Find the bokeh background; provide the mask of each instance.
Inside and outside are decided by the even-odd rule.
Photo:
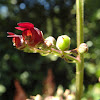
[[[45,38],[51,35],[55,37],[56,38],[56,40],[59,35],[65,34],[71,37],[71,45],[70,49],[72,49],[76,47],[76,23],[75,4],[75,0],[0,0],[0,100],[15,100],[16,92],[20,91],[24,91],[28,98],[31,95],[41,94],[45,93],[45,87],[48,82],[50,82],[54,89],[53,92],[54,93],[59,85],[61,84],[64,88],[65,89],[70,89],[71,91],[75,91],[75,64],[70,64],[59,58],[50,55],[45,57],[38,54],[25,53],[22,51],[17,50],[13,45],[12,43],[12,39],[11,38],[7,38],[7,32],[13,32],[17,34],[21,34],[21,31],[15,30],[15,28],[19,22],[29,22],[33,23],[36,27],[43,31],[44,35]],[[85,56],[85,61],[84,82],[84,92],[83,99],[81,100],[99,100],[100,98],[100,0],[85,0],[85,12],[84,10],[85,15],[84,38],[85,42],[89,47],[89,51]],[[22,88],[23,90],[20,89]]]

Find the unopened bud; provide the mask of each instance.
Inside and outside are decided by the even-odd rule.
[[[71,38],[66,35],[61,35],[63,36],[59,36],[57,39],[56,46],[58,49],[63,51],[69,49],[70,45],[70,41],[71,43],[70,39]]]
[[[88,51],[88,47],[87,44],[84,43],[80,44],[80,45],[78,49],[78,52],[82,54],[82,53],[86,53]]]
[[[53,46],[53,48],[56,44],[56,41],[54,37],[50,36],[46,38],[45,41],[44,41],[47,46],[48,47]]]

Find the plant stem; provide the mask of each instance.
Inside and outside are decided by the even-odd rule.
[[[76,22],[77,26],[77,48],[78,48],[80,44],[84,42],[84,37],[83,30],[84,20],[83,16],[84,18],[84,0],[76,0],[76,20],[77,24]],[[81,99],[83,92],[83,82],[84,68],[84,55],[79,53],[78,56],[78,57],[80,60],[80,62],[77,62],[76,65],[76,100],[81,100]]]
[[[55,53],[60,57],[65,59],[71,60],[71,63],[73,60],[73,63],[79,62],[79,60],[77,58],[67,54],[66,53],[59,50],[57,50],[53,48],[51,48],[52,52],[52,53],[56,54]],[[66,61],[67,61],[68,60],[66,60]]]

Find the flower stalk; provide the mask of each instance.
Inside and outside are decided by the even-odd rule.
[[[43,56],[45,56],[49,54],[52,54],[62,58],[63,59],[67,62],[70,63],[76,63],[76,100],[81,100],[82,95],[83,91],[83,83],[84,65],[84,53],[87,52],[88,48],[86,44],[82,42],[84,42],[83,26],[84,24],[83,16],[84,6],[84,0],[76,0],[76,12],[77,36],[77,48],[70,50],[69,49],[71,41],[71,38],[66,35],[59,36],[57,40],[57,42],[54,37],[50,36],[45,39],[44,39],[42,31],[35,27],[34,26],[32,23],[28,22],[24,22],[18,23],[18,27],[14,27],[17,29],[22,31],[22,35],[17,35],[11,32],[8,32],[8,36],[6,37],[12,37],[12,41],[15,47],[19,50],[23,50],[24,52],[33,53],[39,53]]]
[[[84,35],[83,31],[84,21],[84,0],[76,0],[76,19],[77,33],[77,49],[80,45],[80,44],[84,42]],[[79,52],[77,57],[80,59],[80,62],[76,62],[76,100],[81,100],[81,99],[83,92],[83,82],[84,68],[84,53],[82,54],[80,53]]]

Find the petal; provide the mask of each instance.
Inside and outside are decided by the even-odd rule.
[[[18,35],[9,35],[6,37],[21,37]]]
[[[17,48],[21,46],[21,39],[19,37],[15,37],[17,38],[14,38],[13,42],[15,42],[15,45]]]
[[[34,27],[34,29],[36,32],[35,36],[36,34],[35,38],[36,40],[41,41],[43,40],[43,34],[39,29]]]
[[[34,25],[32,23],[26,22],[21,22],[23,23],[18,23],[17,25],[24,28],[31,29],[29,28],[34,28]]]
[[[14,28],[22,31],[23,31],[27,29],[27,28],[20,27],[16,27]]]
[[[19,37],[13,37],[12,42],[15,44],[13,45],[17,47],[15,48],[20,48],[20,49],[25,47],[24,43],[23,45],[24,42],[22,37],[21,36]]]
[[[9,35],[6,37],[22,37],[22,35],[17,35],[11,32],[7,32]]]
[[[34,27],[34,29],[38,34],[39,35],[42,37],[43,37],[43,34],[38,28]]]
[[[7,32],[7,34],[11,35],[15,35],[15,34],[11,32]]]
[[[34,27],[34,29],[31,29],[33,39],[32,37],[31,39],[32,41],[28,44],[33,47],[39,43],[43,41],[43,36],[40,30],[39,29]]]

